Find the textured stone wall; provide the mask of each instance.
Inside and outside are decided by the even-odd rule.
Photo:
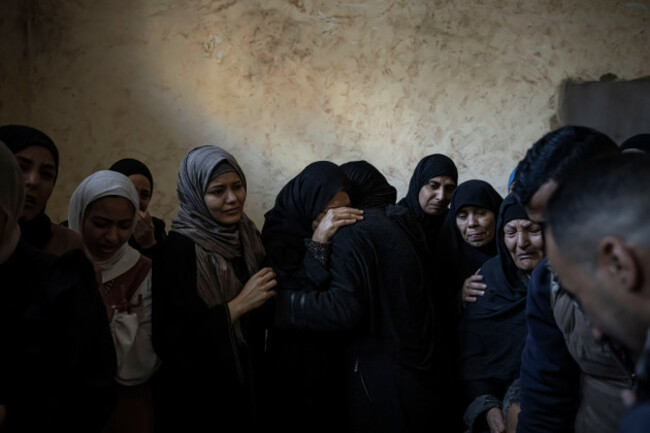
[[[461,180],[484,178],[504,194],[509,174],[530,144],[550,128],[561,83],[568,78],[595,80],[609,72],[624,80],[650,75],[650,1],[627,2],[604,0],[361,1],[357,2],[292,0],[237,1],[177,0],[0,0],[0,7],[12,13],[0,13],[0,123],[31,123],[55,138],[62,154],[61,175],[48,209],[54,220],[66,219],[69,196],[84,177],[122,157],[137,157],[150,166],[156,182],[151,211],[169,222],[176,213],[175,185],[178,166],[187,151],[201,144],[217,144],[232,152],[245,170],[249,185],[247,212],[261,228],[264,212],[270,208],[279,189],[308,163],[325,158],[338,163],[365,158],[384,172],[403,197],[415,164],[428,153],[446,153],[458,163]]]

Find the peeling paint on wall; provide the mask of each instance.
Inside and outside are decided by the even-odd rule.
[[[178,166],[187,150],[207,143],[223,146],[238,158],[249,179],[247,212],[259,226],[281,186],[310,162],[324,158],[339,163],[364,158],[377,166],[397,188],[400,199],[405,193],[412,170],[423,156],[436,152],[449,154],[459,165],[460,179],[483,178],[504,194],[510,172],[532,142],[548,130],[558,105],[555,97],[563,80],[578,77],[593,81],[607,72],[626,80],[650,74],[650,38],[646,29],[650,14],[645,2],[496,0],[471,1],[383,0],[353,2],[296,0],[218,1],[157,0],[96,2],[88,0],[38,0],[24,14],[6,15],[0,23],[13,20],[1,30],[3,59],[0,65],[0,89],[0,122],[27,122],[43,129],[58,142],[61,152],[61,174],[48,210],[55,220],[65,219],[70,194],[84,177],[122,157],[138,157],[149,165],[157,181],[151,210],[169,222],[176,212],[175,184]],[[22,94],[27,87],[31,95],[18,103],[6,103]],[[18,45],[30,48],[28,57],[15,56]],[[21,32],[23,19],[31,26],[28,34]],[[15,7],[26,4],[18,0],[5,1]]]

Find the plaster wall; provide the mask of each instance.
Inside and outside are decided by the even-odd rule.
[[[24,123],[38,127],[55,139],[61,154],[60,176],[47,210],[54,221],[66,220],[68,199],[83,177],[124,157],[141,158],[152,170],[156,186],[150,210],[169,224],[177,209],[175,186],[178,167],[185,153],[197,145],[216,144],[233,153],[246,173],[249,185],[246,211],[261,229],[264,212],[272,207],[276,192],[308,163],[325,158],[337,163],[364,158],[378,167],[403,197],[414,166],[425,155],[444,152],[457,162],[461,181],[475,177],[489,181],[504,195],[509,174],[531,144],[551,127],[550,120],[557,112],[559,89],[565,79],[597,80],[608,72],[626,80],[650,75],[650,1],[562,0],[370,0],[357,2],[297,0],[103,0],[0,0],[0,123]]]

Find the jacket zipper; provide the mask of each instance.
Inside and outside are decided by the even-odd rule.
[[[366,385],[362,374],[359,368],[359,360],[358,356],[355,360],[354,369],[353,368],[354,373],[358,374],[363,388],[367,398],[370,404],[371,403],[372,405],[372,399]]]

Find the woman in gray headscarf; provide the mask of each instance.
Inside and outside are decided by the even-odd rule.
[[[200,146],[187,154],[180,166],[177,185],[179,211],[171,226],[171,230],[154,264],[154,347],[163,360],[158,393],[160,426],[164,431],[193,431],[219,425],[237,423],[242,431],[252,431],[257,424],[255,401],[260,379],[258,375],[265,342],[264,309],[260,308],[274,295],[275,273],[263,264],[265,253],[258,229],[244,212],[247,188],[245,175],[232,155],[217,146]]]

